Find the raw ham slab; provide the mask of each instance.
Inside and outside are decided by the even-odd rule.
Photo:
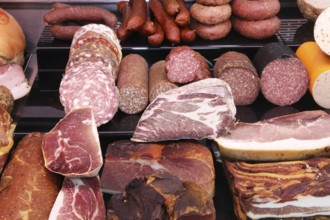
[[[105,212],[106,214],[105,207],[102,192],[100,188],[100,180],[98,176],[93,177],[85,178],[65,178],[60,192],[57,197],[49,217],[49,220],[79,220],[83,219],[94,220],[102,220],[106,219]]]
[[[71,177],[88,177],[97,175],[103,163],[102,154],[97,129],[94,118],[92,109],[88,106],[87,107],[75,109],[68,113],[64,118],[60,120],[52,130],[44,135],[42,146],[43,155],[45,160],[45,165],[50,171]]]
[[[137,126],[131,141],[142,142],[154,142],[168,140],[191,139],[201,140],[206,138],[213,139],[228,132],[234,126],[236,110],[231,90],[228,84],[222,80],[214,78],[208,78],[176,88],[161,94],[153,101],[149,105],[142,115]]]

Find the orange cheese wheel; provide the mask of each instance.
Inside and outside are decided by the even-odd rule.
[[[313,40],[302,44],[296,51],[296,55],[301,61],[307,69],[310,79],[310,91],[316,103],[320,106],[324,108],[330,108],[330,56],[326,55]]]

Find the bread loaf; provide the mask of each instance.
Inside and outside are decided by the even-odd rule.
[[[17,147],[2,175],[0,183],[0,219],[3,220],[15,219],[34,220],[41,220],[48,219],[50,212],[60,188],[61,179],[59,175],[49,172],[44,166],[44,160],[42,154],[41,145],[43,134],[39,133],[32,133],[27,135],[19,142]]]

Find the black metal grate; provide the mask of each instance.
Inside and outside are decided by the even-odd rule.
[[[279,32],[280,37],[281,37],[284,42],[285,43],[289,45],[291,44],[295,44],[295,43],[299,44],[302,42],[297,42],[296,38],[297,30],[302,26],[309,22],[305,19],[281,19],[281,26]],[[311,33],[307,33],[305,34],[309,34]]]

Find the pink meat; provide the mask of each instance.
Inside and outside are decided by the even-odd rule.
[[[83,219],[94,220],[102,220],[106,219],[105,210],[105,206],[101,189],[100,188],[100,180],[98,176],[94,177],[88,178],[65,178],[60,192],[59,193],[55,202],[52,210],[49,217],[49,220],[79,220]]]
[[[45,165],[50,171],[71,177],[75,176],[88,177],[97,175],[103,163],[102,153],[100,146],[99,138],[92,110],[89,106],[82,108],[76,109],[70,112],[61,120],[57,124],[52,130],[44,135],[42,146],[43,155],[45,160]]]

